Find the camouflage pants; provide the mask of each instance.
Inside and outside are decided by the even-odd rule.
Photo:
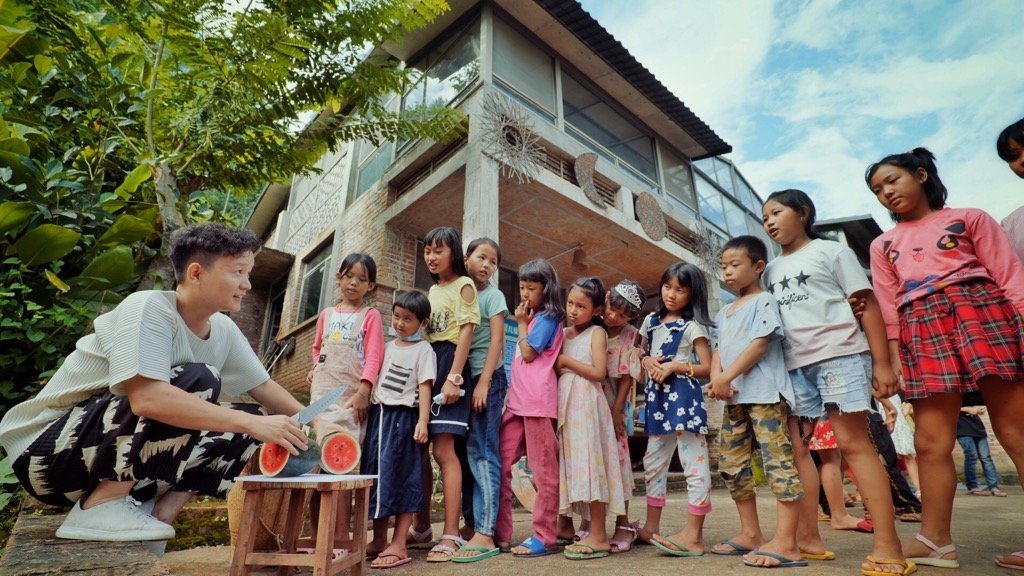
[[[794,455],[787,425],[789,411],[784,402],[773,404],[740,404],[727,406],[726,415],[720,431],[720,446],[719,471],[726,483],[734,500],[739,501],[753,498],[755,485],[751,469],[751,461],[754,449],[759,444],[769,485],[778,500],[785,502],[797,501],[803,497],[804,492],[796,469]]]
[[[169,489],[223,498],[233,480],[258,447],[257,440],[242,434],[186,430],[135,415],[126,396],[115,396],[108,390],[83,401],[49,426],[13,464],[14,471],[27,491],[40,501],[57,506],[71,506],[94,490],[101,481],[136,481],[131,494],[135,499],[144,502]],[[173,367],[171,385],[216,404],[220,389],[220,378],[205,364],[191,363]],[[254,414],[262,413],[259,404],[221,404],[226,407]]]

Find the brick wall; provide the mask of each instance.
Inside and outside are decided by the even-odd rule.
[[[243,299],[240,311],[229,315],[246,337],[254,351],[260,353],[260,343],[266,315],[267,300],[269,296],[269,288],[252,289]]]

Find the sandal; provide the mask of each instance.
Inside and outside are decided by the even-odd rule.
[[[881,565],[898,565],[903,567],[903,571],[899,573],[888,572],[877,570],[872,570],[861,568],[862,576],[909,576],[917,571],[917,567],[915,563],[909,559],[905,560],[883,559],[876,559],[871,556],[866,556],[867,561],[876,566]]]
[[[444,543],[446,541],[455,542],[457,546],[461,547],[466,545],[466,541],[457,535],[444,534],[438,543],[431,548],[426,558],[426,562],[448,562],[452,560],[454,553],[459,549]],[[437,554],[432,557],[431,554]]]
[[[549,548],[544,545],[543,542],[534,536],[531,536],[522,542],[519,546],[527,549],[528,553],[522,553],[512,552],[513,556],[517,558],[526,558],[542,556],[558,552],[558,548],[557,545]]]
[[[368,566],[372,569],[389,569],[399,567],[412,562],[411,558],[407,556],[404,557],[388,553],[390,554],[381,554]],[[396,560],[392,562],[384,562],[384,560],[389,558],[395,558]]]
[[[584,550],[571,550],[567,547],[562,554],[568,559],[573,560],[586,560],[607,557],[611,551],[607,550],[599,550],[589,545],[578,543],[572,545]]]
[[[922,543],[932,551],[925,557],[908,557],[907,560],[917,564],[922,565],[953,569],[958,568],[960,565],[957,559],[947,559],[943,558],[945,555],[956,551],[956,546],[952,544],[940,547],[929,539],[918,533],[914,538]]]
[[[995,560],[996,565],[1011,570],[1024,571],[1024,551],[1017,551],[1006,555],[998,556]]]
[[[633,543],[637,540],[637,533],[639,529],[639,525],[637,521],[626,525],[616,525],[616,531],[621,529],[630,533],[631,535],[628,540],[622,540],[610,539],[609,541],[611,554],[630,551]]]
[[[429,544],[433,541],[433,537],[432,526],[428,526],[428,528],[422,532],[418,532],[414,527],[410,527],[410,531],[406,538],[406,546],[408,547],[420,545]]]
[[[903,522],[907,522],[918,523],[922,522],[922,518],[920,512],[905,512],[899,515],[899,520]]]
[[[341,559],[349,553],[349,550],[342,548],[334,548],[332,552],[332,562],[335,562]],[[315,554],[315,548],[307,547],[300,547],[296,549],[296,553],[300,553],[312,555]]]

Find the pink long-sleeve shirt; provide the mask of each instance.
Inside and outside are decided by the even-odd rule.
[[[871,245],[871,265],[874,289],[885,321],[888,339],[899,338],[898,309],[905,304],[925,297],[950,285],[977,280],[993,280],[1024,317],[1024,268],[1003,230],[995,220],[982,210],[970,208],[959,209],[943,208],[919,220],[900,223],[874,240]]]
[[[363,354],[364,362],[360,380],[366,380],[375,385],[383,360],[384,344],[382,321],[380,313],[376,308],[370,307],[367,312],[363,324]],[[312,358],[314,367],[319,359],[325,326],[333,311],[341,312],[340,305],[322,310],[317,321],[314,341],[312,345]]]

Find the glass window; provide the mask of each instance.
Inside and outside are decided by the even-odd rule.
[[[715,179],[723,189],[733,195],[734,190],[731,165],[716,158],[715,160],[716,172]]]
[[[603,147],[620,160],[626,163],[652,182],[657,180],[656,165],[654,155],[653,139],[620,113],[602,100],[599,96],[572,77],[562,72],[562,83],[564,120],[595,143]]]
[[[665,190],[669,196],[677,200],[693,210],[697,210],[696,196],[693,188],[691,170],[686,161],[681,157],[667,150],[663,146],[661,156]]]
[[[384,144],[378,148],[373,148],[372,143],[364,141],[360,145],[371,149],[372,152],[358,169],[355,193],[356,199],[370,188],[383,176],[384,172],[391,163],[393,158],[394,145],[389,142]]]
[[[553,116],[556,109],[554,59],[520,34],[511,26],[499,18],[494,18],[493,74],[507,87],[529,99],[528,105],[538,106]]]
[[[737,185],[736,196],[744,205],[756,214],[760,215],[762,211],[762,207],[749,186],[739,174],[737,174],[736,181]]]
[[[695,166],[706,174],[712,178],[715,178],[715,163],[713,158],[704,158],[699,160],[694,161],[693,164]]]
[[[476,32],[478,27],[475,23],[462,31],[456,36],[430,52],[426,74],[425,104],[443,106],[452,102],[467,88],[472,85],[479,75],[480,50],[479,36]]]
[[[328,298],[329,288],[325,280],[328,276],[326,273],[332,250],[332,244],[328,243],[304,262],[298,314],[296,319],[300,323],[317,315],[320,310],[326,306],[325,302]]]
[[[695,179],[701,214],[705,219],[723,230],[728,230],[728,227],[722,202],[723,198],[721,192],[702,175],[697,174]]]
[[[728,225],[727,229],[730,235],[735,236],[748,234],[748,229],[746,221],[747,213],[740,205],[727,198],[723,198],[723,203],[725,210],[725,218]]]

